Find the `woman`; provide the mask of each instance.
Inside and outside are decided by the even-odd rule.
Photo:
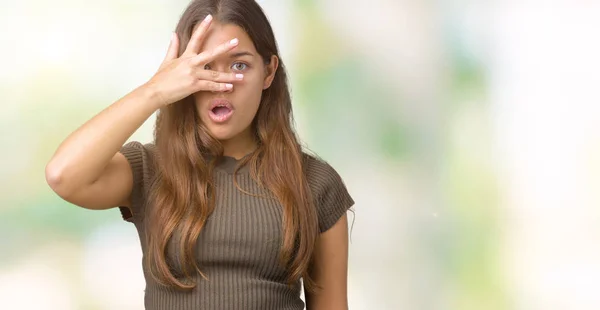
[[[292,109],[286,74],[270,24],[257,2],[245,0],[197,0],[190,4],[179,21],[165,59],[157,72],[151,79],[98,114],[70,135],[60,146],[46,168],[46,178],[52,189],[65,200],[82,207],[97,210],[119,207],[125,219],[136,225],[144,255],[143,268],[146,282],[145,309],[303,309],[300,279],[304,285],[307,309],[347,309],[347,275],[348,241],[346,212],[354,203],[338,174],[330,165],[303,152],[292,126]],[[154,111],[158,111],[153,144],[125,143]]]

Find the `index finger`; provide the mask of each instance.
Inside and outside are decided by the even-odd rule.
[[[193,33],[188,44],[184,53],[187,54],[198,54],[204,38],[212,20],[212,15],[208,14],[198,27]]]
[[[203,64],[208,64],[221,55],[233,49],[239,44],[239,39],[235,38],[227,42],[221,44],[215,48],[210,51],[205,51],[190,59],[191,66],[197,66]]]

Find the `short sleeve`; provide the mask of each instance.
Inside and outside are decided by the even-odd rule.
[[[311,157],[308,162],[307,176],[312,192],[318,215],[318,223],[320,232],[323,233],[332,227],[355,203],[353,199],[350,195],[342,179],[336,170],[324,161]]]
[[[149,144],[145,145],[135,140],[124,145],[120,150],[129,163],[133,174],[133,183],[131,195],[131,207],[119,206],[121,214],[124,220],[134,223],[140,222],[143,220],[147,194],[151,182],[153,166],[152,167],[153,151],[153,145]]]

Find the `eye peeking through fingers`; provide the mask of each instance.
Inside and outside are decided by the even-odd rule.
[[[230,68],[234,71],[244,71],[249,69],[251,67],[247,64],[242,62],[234,62],[236,63],[232,64]],[[212,70],[210,64],[206,64],[205,66],[204,64],[204,70]]]
[[[242,71],[246,70],[249,66],[245,63],[241,62],[237,62],[233,64],[231,68],[235,71]]]

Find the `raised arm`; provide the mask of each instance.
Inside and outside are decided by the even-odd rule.
[[[199,48],[211,21],[209,17],[196,28],[183,54],[178,57],[179,45],[179,38],[174,34],[166,56],[157,73],[147,82],[108,107],[88,121],[67,137],[60,145],[46,167],[46,179],[51,188],[64,199],[76,205],[91,209],[105,209],[119,206],[128,206],[132,187],[132,170],[125,157],[118,152],[127,139],[157,110],[199,91],[230,91],[233,87],[233,82],[244,78],[231,73],[216,72],[204,69],[205,65],[220,55],[237,47],[237,40],[231,40],[209,51],[200,52]]]

